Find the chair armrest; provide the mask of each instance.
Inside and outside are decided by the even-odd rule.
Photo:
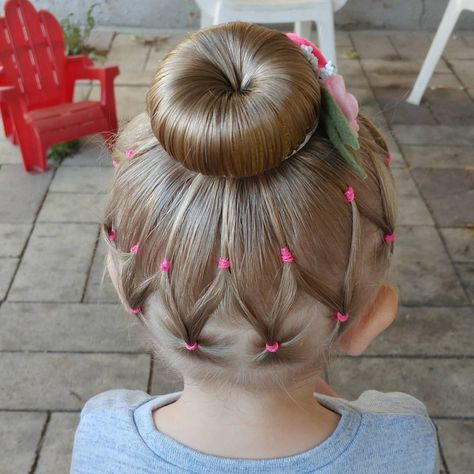
[[[88,56],[83,55],[79,56],[66,56],[66,76],[74,81],[80,79],[98,80],[102,82],[113,80],[119,73],[119,69],[118,66],[112,66],[96,67],[91,59]]]

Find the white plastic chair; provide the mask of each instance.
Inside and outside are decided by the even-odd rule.
[[[474,11],[474,0],[450,0],[426,58],[410,95],[406,101],[418,106],[435,69],[460,15],[463,10],[470,10]]]
[[[348,0],[196,0],[198,5],[201,9],[201,27],[232,21],[242,21],[258,23],[295,23],[295,33],[308,39],[311,32],[312,21],[316,22],[320,49],[326,57],[336,64],[336,55],[334,21],[334,13],[345,5]]]

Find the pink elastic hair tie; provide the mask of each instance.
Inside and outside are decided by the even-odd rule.
[[[387,167],[390,166],[392,160],[392,156],[389,152],[384,161],[384,163]]]
[[[128,159],[132,159],[135,155],[135,151],[132,149],[130,148],[126,150],[126,156]]]
[[[265,347],[267,352],[275,353],[279,348],[279,346],[280,346],[278,341],[276,341],[272,344],[268,344],[268,342]]]
[[[192,351],[193,351],[197,350],[199,346],[197,342],[195,342],[192,344],[185,343],[184,346],[187,350]]]
[[[130,248],[130,252],[134,254],[137,254],[139,249],[139,245],[140,245],[138,241],[137,243],[136,243]]]
[[[108,231],[108,237],[109,241],[111,241],[112,242],[116,240],[116,232],[112,229]]]
[[[355,198],[355,194],[353,188],[350,186],[348,186],[346,191],[344,192],[344,196],[347,202],[351,203]]]
[[[134,307],[136,308],[131,308],[130,310],[132,314],[136,315],[140,313],[141,313],[142,309],[141,307]]]
[[[339,312],[336,312],[335,317],[337,320],[343,323],[347,321],[349,319],[349,315],[348,314],[344,314]]]
[[[385,234],[384,236],[384,240],[386,243],[390,243],[395,241],[395,236],[392,232],[392,234]]]
[[[291,263],[294,261],[294,257],[293,255],[287,246],[280,248],[280,256],[281,260],[285,263]]]
[[[226,269],[230,268],[230,260],[227,258],[221,257],[219,258],[218,267],[220,269]]]
[[[165,258],[164,258],[161,263],[160,266],[160,270],[164,272],[168,272],[169,268],[170,270],[170,265],[169,261]]]
[[[112,164],[115,169],[118,165],[118,164],[117,160],[113,159],[115,160],[112,160]]]

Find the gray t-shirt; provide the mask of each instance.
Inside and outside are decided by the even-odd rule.
[[[437,438],[435,429],[423,404],[411,396],[398,392],[384,393],[371,390],[364,392],[356,402],[315,394],[321,404],[341,415],[338,425],[330,437],[311,449],[293,456],[259,460],[234,459],[208,455],[185,446],[157,430],[153,423],[152,410],[171,403],[178,399],[181,392],[158,396],[151,396],[141,391],[123,390],[112,390],[93,397],[84,406],[75,436],[71,470],[72,474],[142,474],[197,473],[201,474],[236,473],[287,473],[416,474],[432,474],[438,472]]]

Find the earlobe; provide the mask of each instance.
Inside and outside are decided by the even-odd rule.
[[[372,305],[369,310],[343,332],[339,341],[339,345],[344,353],[355,356],[362,354],[373,340],[381,333],[391,325],[395,319],[398,308],[398,295],[396,289],[390,286],[381,286]]]

